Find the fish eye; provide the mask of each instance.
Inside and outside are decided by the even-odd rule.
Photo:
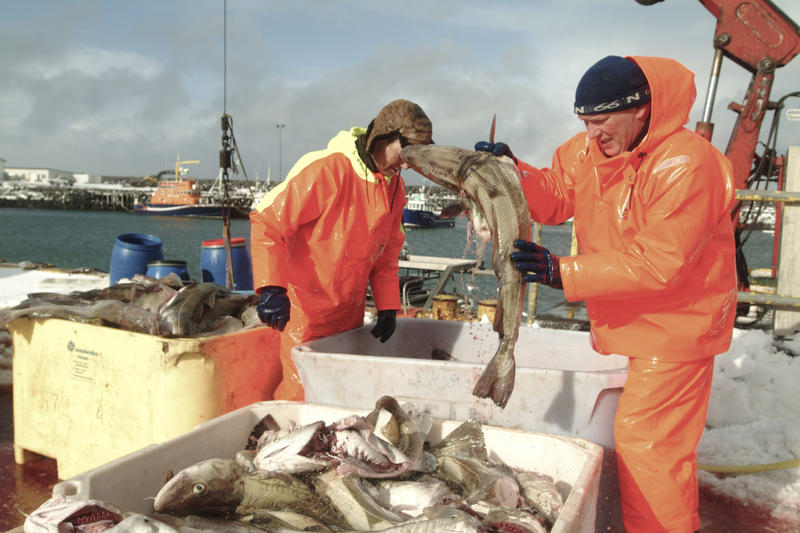
[[[193,486],[192,490],[195,495],[199,495],[204,493],[206,489],[205,485],[201,483],[198,483]]]

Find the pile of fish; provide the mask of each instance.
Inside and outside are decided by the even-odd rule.
[[[443,215],[454,216],[461,212],[467,212],[470,219],[469,231],[479,235],[486,241],[492,241],[492,263],[497,279],[499,294],[493,326],[499,337],[498,349],[473,388],[473,395],[482,398],[490,397],[499,407],[505,407],[513,391],[515,379],[515,366],[514,351],[521,321],[525,292],[525,285],[521,272],[515,268],[509,258],[515,239],[529,239],[531,222],[529,210],[521,185],[519,172],[511,159],[480,151],[473,151],[450,146],[430,145],[410,145],[402,150],[401,157],[409,166],[427,178],[459,195],[460,203],[445,209]]]
[[[490,458],[479,421],[467,420],[434,446],[427,441],[432,422],[429,416],[414,416],[402,408],[393,397],[383,396],[367,416],[351,415],[330,424],[320,421],[300,426],[280,428],[268,414],[259,424],[236,457],[208,459],[186,467],[168,480],[156,495],[154,505],[157,519],[165,513],[179,518],[179,525],[209,530],[244,531],[382,531],[402,533],[447,532],[544,532],[553,527],[564,500],[550,477],[532,471],[516,471],[495,458]]]
[[[166,337],[199,337],[231,333],[242,329],[261,325],[255,307],[257,296],[235,293],[216,283],[183,282],[176,274],[172,273],[160,279],[137,275],[129,282],[121,283],[104,288],[66,294],[56,293],[31,293],[26,300],[14,307],[0,310],[0,328],[4,328],[13,320],[24,317],[32,319],[56,318],[117,328]]]

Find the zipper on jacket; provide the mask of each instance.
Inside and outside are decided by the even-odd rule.
[[[620,219],[627,219],[628,214],[632,206],[632,192],[634,187],[635,181],[635,174],[632,174],[625,177],[628,182],[626,196],[622,206],[622,209],[620,215]]]

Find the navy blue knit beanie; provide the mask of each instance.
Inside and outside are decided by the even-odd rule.
[[[618,56],[607,56],[596,63],[588,69],[579,82],[576,91],[574,109],[575,114],[587,115],[612,112],[640,106],[651,101],[650,89],[646,77],[638,65],[632,60]]]

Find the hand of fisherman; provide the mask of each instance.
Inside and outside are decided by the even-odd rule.
[[[507,144],[502,142],[492,143],[485,141],[480,141],[475,144],[475,150],[478,151],[490,152],[499,157],[505,155],[514,161],[515,165],[519,164],[517,158],[515,157]]]
[[[290,318],[290,309],[291,305],[285,288],[276,286],[267,286],[262,288],[259,300],[256,306],[257,313],[261,321],[273,328],[283,331]]]
[[[554,288],[563,290],[562,280],[561,279],[559,258],[553,254],[547,249],[532,242],[519,239],[514,241],[514,247],[521,251],[510,253],[510,259],[514,264],[515,268],[521,271],[526,282],[535,282],[544,284]]]
[[[371,333],[374,337],[379,338],[381,343],[386,342],[391,337],[395,330],[396,326],[396,310],[379,310],[375,327],[371,331]]]

